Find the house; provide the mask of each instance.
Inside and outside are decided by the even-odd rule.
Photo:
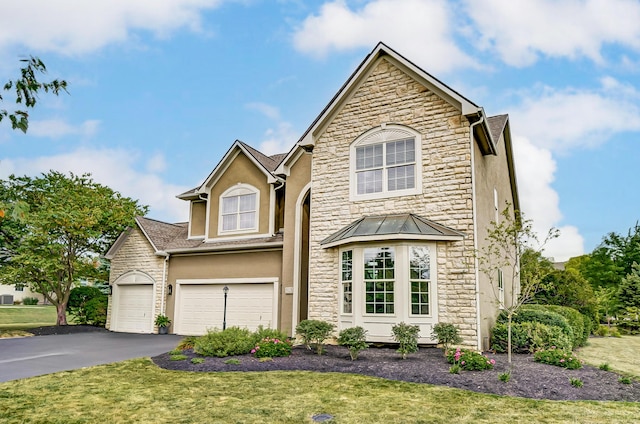
[[[106,326],[113,331],[154,332],[153,317],[164,312],[173,320],[171,331],[177,334],[202,334],[209,328],[236,325],[253,329],[260,325],[278,328],[291,334],[302,319],[320,319],[335,324],[338,330],[357,325],[367,328],[370,341],[390,342],[391,326],[402,321],[420,326],[420,343],[431,343],[431,327],[440,321],[458,325],[465,344],[479,349],[488,348],[488,335],[502,301],[510,302],[511,294],[498,277],[496,287],[479,271],[475,252],[482,248],[487,229],[506,205],[519,208],[508,115],[488,117],[484,110],[381,42],[373,49],[287,154],[268,156],[236,140],[200,186],[178,196],[189,204],[189,222],[174,225],[142,217],[116,241],[106,256],[111,260],[111,295]]]
[[[26,298],[37,298],[39,303],[44,303],[44,297],[42,294],[34,292],[26,285],[19,284],[13,285],[6,285],[0,284],[0,297],[2,297],[2,301],[0,301],[0,304],[12,304],[16,302],[21,303]]]

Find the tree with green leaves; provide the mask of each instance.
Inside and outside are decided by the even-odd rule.
[[[640,264],[635,262],[634,261],[631,272],[624,277],[619,285],[618,294],[619,301],[622,306],[626,308],[640,308]]]
[[[30,56],[28,59],[20,59],[24,65],[20,70],[20,78],[16,80],[10,80],[4,84],[3,89],[8,92],[13,92],[18,109],[11,111],[4,109],[0,109],[0,123],[4,118],[8,118],[11,122],[12,129],[18,129],[25,133],[27,132],[29,124],[29,116],[27,108],[34,108],[37,103],[39,93],[43,92],[47,93],[50,92],[58,96],[61,91],[67,92],[67,82],[64,80],[59,80],[55,79],[49,82],[41,82],[37,79],[39,74],[43,75],[47,73],[46,65],[37,57]],[[0,102],[4,102],[4,98],[0,94]],[[20,105],[26,107],[21,109]]]
[[[549,271],[549,266],[544,266],[544,262],[535,259],[542,256],[543,248],[550,239],[558,237],[559,233],[555,228],[550,229],[545,238],[541,242],[532,227],[532,221],[525,219],[520,211],[511,211],[511,207],[508,205],[501,213],[499,222],[492,222],[487,231],[484,246],[476,253],[478,261],[479,269],[488,279],[498,306],[502,307],[507,317],[507,340],[508,362],[511,363],[512,343],[512,322],[514,316],[524,304],[531,301],[538,290]],[[508,280],[503,282],[505,290],[512,292],[511,301],[502,303],[498,291],[498,275],[506,275]]]
[[[578,271],[571,269],[559,270],[552,269],[543,280],[540,288],[533,297],[533,301],[542,304],[557,305],[569,307],[577,310],[591,320],[594,324],[598,324],[598,300],[591,285],[584,279]]]
[[[99,259],[125,228],[134,224],[134,216],[146,214],[147,207],[139,205],[138,201],[122,196],[108,187],[95,183],[88,174],[80,176],[51,171],[36,178],[11,176],[6,180],[0,180],[0,201],[10,213],[0,219],[0,245],[5,259],[0,265],[0,281],[4,284],[26,284],[34,291],[40,293],[57,308],[57,325],[66,325],[66,311],[71,289],[81,279],[91,280],[104,278],[104,271]]]

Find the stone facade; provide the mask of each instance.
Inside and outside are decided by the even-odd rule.
[[[469,123],[461,112],[388,61],[382,58],[371,73],[347,101],[316,141],[313,154],[312,177],[310,282],[309,293],[309,318],[320,319],[336,324],[338,320],[338,283],[339,267],[337,249],[324,249],[319,243],[332,233],[365,215],[380,215],[390,213],[415,213],[466,234],[466,238],[459,242],[438,242],[437,247],[439,320],[458,325],[467,344],[477,346],[476,284],[474,262],[472,178]],[[349,159],[351,143],[365,132],[383,124],[401,124],[419,132],[422,138],[422,194],[351,202],[349,198]]]
[[[163,276],[163,266],[164,258],[156,255],[153,248],[138,226],[132,228],[130,233],[111,261],[111,266],[109,278],[109,284],[112,285],[122,276],[131,271],[139,271],[149,275],[154,282],[155,290],[154,308],[155,314],[160,313],[162,301],[162,292],[161,288]],[[112,303],[111,295],[109,297],[106,326],[108,330],[111,325]]]

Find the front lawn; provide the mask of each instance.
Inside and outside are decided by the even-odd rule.
[[[158,368],[148,359],[137,359],[118,363],[0,384],[0,408],[5,423],[45,422],[86,423],[100,422],[173,423],[311,423],[315,414],[329,414],[335,417],[330,423],[503,423],[526,422],[561,423],[565,422],[594,423],[618,423],[633,422],[640,415],[640,405],[636,403],[612,402],[572,402],[542,401],[497,396],[422,384],[399,382],[364,376],[333,373],[295,372],[199,373],[168,371]]]
[[[36,305],[32,306],[16,305],[2,305],[0,308],[0,331],[5,330],[13,330],[35,328],[35,327],[56,325],[56,307],[49,305]]]
[[[606,362],[613,370],[634,376],[640,379],[640,336],[624,336],[619,338],[611,337],[593,337],[589,339],[588,345],[580,349],[578,352],[579,357],[586,362],[597,367]]]

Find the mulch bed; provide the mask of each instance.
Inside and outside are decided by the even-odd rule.
[[[108,331],[103,327],[99,327],[88,325],[67,325],[65,326],[47,326],[39,327],[27,330],[27,331],[35,336],[53,335],[70,334],[80,333],[95,332],[104,332]]]
[[[458,374],[451,374],[442,350],[434,348],[422,348],[404,360],[391,347],[372,347],[362,352],[356,361],[351,361],[347,349],[343,347],[329,345],[321,357],[301,346],[294,347],[291,356],[262,362],[250,355],[234,356],[240,361],[239,365],[224,363],[231,358],[202,357],[206,361],[201,364],[191,364],[190,359],[198,356],[188,349],[184,353],[188,360],[172,361],[168,352],[151,359],[163,369],[202,372],[274,371],[278,370],[291,371],[301,370],[321,372],[337,372],[359,374],[401,381],[439,385],[485,393],[536,399],[565,400],[640,401],[640,383],[624,384],[618,381],[621,375],[586,365],[576,371],[534,362],[532,355],[513,355],[510,382],[504,383],[498,378],[501,373],[507,372],[510,368],[505,354],[487,354],[496,361],[495,369],[488,371],[462,371]],[[581,388],[573,387],[569,381],[578,378],[585,384]]]

